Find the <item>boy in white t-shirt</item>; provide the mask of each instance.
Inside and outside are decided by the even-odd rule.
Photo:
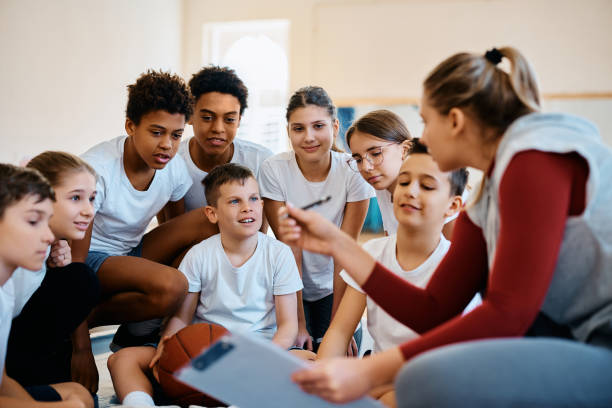
[[[261,163],[273,154],[268,148],[244,139],[236,138],[241,119],[247,106],[248,90],[234,70],[227,67],[207,66],[192,76],[189,82],[189,86],[195,101],[194,114],[189,122],[193,128],[194,136],[181,142],[179,153],[185,162],[193,183],[185,196],[185,207],[186,211],[206,206],[207,202],[202,184],[204,177],[216,166],[228,163],[237,163],[250,169],[257,179]]]
[[[134,84],[129,85],[125,124],[127,134],[96,145],[82,155],[98,174],[94,207],[96,214],[84,239],[72,243],[73,260],[84,262],[96,272],[101,285],[101,302],[89,316],[89,326],[143,321],[149,319],[162,318],[174,312],[186,294],[187,283],[183,275],[174,267],[177,258],[190,246],[215,233],[216,227],[212,226],[201,210],[185,213],[182,200],[192,183],[183,159],[176,155],[186,122],[193,112],[193,99],[184,81],[176,75],[159,71],[150,71],[141,75]],[[122,325],[113,339],[114,348],[156,342],[159,323]],[[164,206],[167,222],[146,233],[146,229],[153,218]]]
[[[153,387],[147,378],[148,366],[156,375],[156,364],[162,352],[165,340],[178,331],[191,323],[206,322],[221,325],[231,331],[244,331],[258,333],[285,349],[291,348],[297,334],[297,292],[303,288],[291,249],[284,244],[260,232],[263,214],[263,202],[259,194],[259,188],[252,172],[243,166],[230,163],[215,168],[204,179],[208,204],[205,210],[211,222],[218,224],[220,233],[192,247],[181,262],[179,269],[187,278],[189,285],[189,292],[178,310],[169,320],[163,332],[163,337],[156,351],[154,347],[137,347],[123,349],[109,358],[108,365],[118,397],[124,405],[153,405],[152,395]]]
[[[53,212],[54,193],[49,184],[37,171],[0,163],[0,385],[0,407],[25,408],[46,407],[93,407],[93,400],[90,394],[82,385],[73,382],[27,387],[23,387],[5,373],[5,364],[8,339],[15,308],[24,302],[14,297],[20,293],[15,290],[14,282],[10,279],[16,269],[21,268],[33,271],[40,270],[47,256],[49,247],[54,240],[54,236],[49,227],[48,222]]]
[[[398,223],[397,233],[381,238],[368,241],[363,246],[374,258],[390,270],[416,286],[425,287],[433,273],[449,249],[450,243],[442,233],[446,218],[452,216],[460,210],[462,205],[461,196],[466,184],[468,175],[465,169],[456,170],[452,172],[443,172],[416,137],[412,142],[409,154],[401,166],[393,196],[393,210]],[[374,352],[378,352],[398,345],[417,335],[414,331],[398,322],[369,298],[346,272],[342,270],[341,275],[348,285],[335,315],[318,351],[317,358],[326,358],[347,355],[356,355],[357,351],[351,341],[351,337],[367,306],[367,316],[368,330],[374,341]],[[392,384],[374,391],[373,396],[382,398],[383,402],[393,401]]]

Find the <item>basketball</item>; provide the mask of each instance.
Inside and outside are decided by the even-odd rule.
[[[225,406],[227,405],[195,389],[180,382],[174,378],[173,373],[182,367],[221,337],[228,332],[223,326],[205,323],[197,323],[183,328],[165,342],[163,351],[158,364],[158,370],[159,382],[163,391],[171,403],[184,407],[191,405],[210,406]]]

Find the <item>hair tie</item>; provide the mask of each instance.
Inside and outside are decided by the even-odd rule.
[[[484,56],[488,61],[495,65],[499,64],[503,58],[503,54],[496,48],[492,48],[492,49],[487,51]]]

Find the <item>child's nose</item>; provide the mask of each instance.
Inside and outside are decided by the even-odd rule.
[[[94,209],[93,202],[89,201],[86,201],[81,210],[81,214],[85,216],[89,217],[93,216],[94,212]]]
[[[213,121],[213,125],[212,130],[215,132],[220,133],[224,131],[223,120],[222,118],[218,118]]]
[[[367,172],[371,171],[374,167],[374,166],[369,159],[370,158],[364,158],[361,163],[361,166],[362,170]]]
[[[43,239],[42,241],[50,245],[55,239],[55,237],[49,226],[47,226],[46,229],[44,236],[43,234]]]
[[[306,129],[305,132],[305,139],[308,140],[313,140],[314,138],[314,131],[313,131],[310,129]]]
[[[172,149],[172,145],[171,136],[169,135],[164,137],[163,136],[160,140],[159,145],[162,149],[168,150]]]

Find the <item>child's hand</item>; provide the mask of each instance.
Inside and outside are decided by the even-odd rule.
[[[313,351],[312,339],[305,326],[298,325],[298,331],[295,343],[295,347],[300,347],[306,350]]]
[[[49,257],[47,261],[47,265],[52,268],[57,267],[62,267],[67,265],[72,262],[71,253],[71,249],[66,240],[58,240],[51,245],[51,249]]]
[[[99,376],[92,351],[91,349],[84,349],[82,350],[75,350],[72,355],[71,362],[71,374],[72,380],[79,383],[85,387],[90,393],[94,394],[98,391],[99,381]]]
[[[159,342],[156,351],[149,364],[149,368],[152,370],[153,374],[158,381],[158,368],[157,364],[159,361],[163,353],[165,342],[172,337],[168,335],[162,337]]]

